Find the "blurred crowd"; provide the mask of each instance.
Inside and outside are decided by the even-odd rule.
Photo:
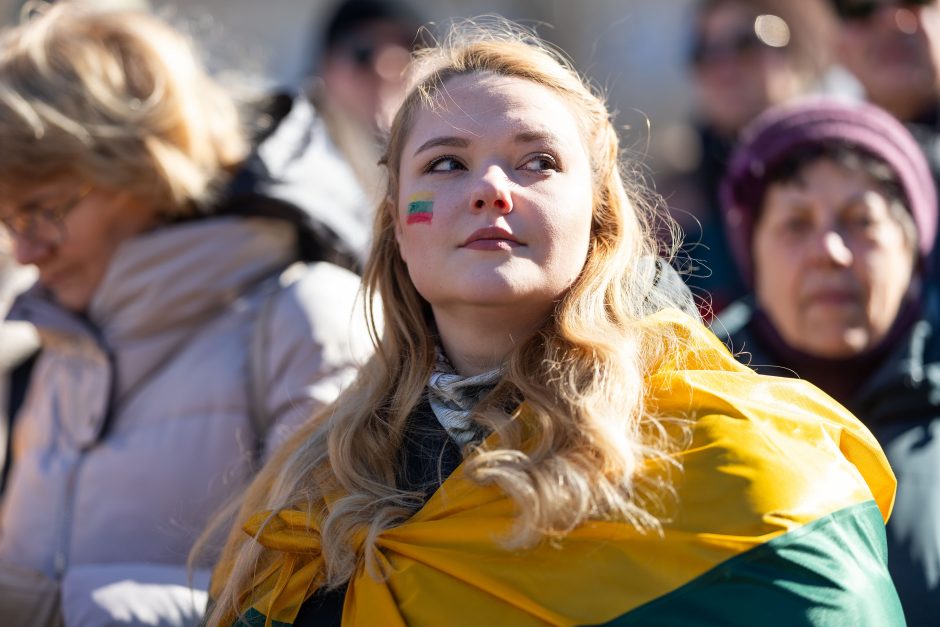
[[[190,41],[151,14],[71,9],[82,2],[34,3],[23,26],[9,28],[0,41],[0,309],[0,598],[0,616],[29,616],[40,625],[197,624],[206,601],[210,563],[186,563],[200,531],[305,419],[332,402],[371,353],[370,335],[383,332],[356,315],[375,213],[387,188],[380,164],[387,127],[404,96],[404,74],[413,51],[429,43],[421,10],[398,0],[344,0],[322,24],[314,73],[299,87],[237,103],[200,67]],[[880,442],[898,479],[898,494],[888,526],[888,564],[910,625],[935,625],[940,612],[940,305],[936,184],[940,181],[940,1],[932,0],[699,0],[684,18],[688,36],[681,44],[695,98],[681,161],[659,161],[652,181],[664,207],[663,248],[694,296],[701,317],[741,361],[762,373],[808,379],[859,417]]]

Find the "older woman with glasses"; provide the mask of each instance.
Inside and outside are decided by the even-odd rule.
[[[332,258],[326,230],[306,220],[299,209],[257,194],[249,170],[241,169],[248,155],[234,104],[200,67],[184,37],[156,19],[141,13],[93,12],[63,2],[0,39],[0,218],[10,233],[17,261],[37,268],[38,282],[14,302],[9,318],[33,324],[42,345],[12,427],[12,465],[0,509],[0,606],[5,624],[151,624],[155,621],[194,622],[202,610],[204,573],[195,572],[196,594],[188,590],[186,555],[211,512],[246,484],[258,463],[317,408],[331,401],[352,373],[367,336],[363,326],[350,328],[350,313],[360,283],[354,274],[323,260]]]
[[[754,295],[722,312],[714,327],[758,372],[806,378],[840,401],[867,425],[883,446],[898,479],[897,499],[888,528],[888,562],[910,625],[936,625],[940,610],[940,367],[940,303],[935,284],[925,278],[937,226],[937,197],[927,164],[910,133],[888,113],[873,106],[822,99],[811,99],[769,111],[748,129],[733,158],[725,184],[726,210],[724,215],[739,266],[752,285]]]

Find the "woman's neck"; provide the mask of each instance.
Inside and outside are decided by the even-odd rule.
[[[434,317],[444,351],[457,373],[466,376],[472,376],[499,367],[514,348],[529,338],[547,320],[548,312],[537,312],[527,316],[518,311],[509,311],[501,307],[474,306],[456,309],[434,309]]]
[[[841,403],[854,410],[853,402],[870,378],[882,365],[890,353],[903,343],[911,328],[922,316],[923,302],[919,286],[915,281],[910,288],[892,325],[883,339],[859,354],[843,358],[826,358],[813,355],[791,347],[780,335],[766,313],[758,307],[750,324],[751,328],[778,364],[792,370],[800,377],[810,381]]]

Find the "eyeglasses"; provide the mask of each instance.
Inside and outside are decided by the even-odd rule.
[[[698,38],[690,49],[689,56],[690,63],[695,66],[699,66],[715,62],[722,59],[741,57],[754,52],[763,48],[769,48],[757,35],[753,30],[743,30],[717,41],[708,41],[703,38]]]
[[[85,199],[92,190],[91,185],[83,185],[81,189],[66,202],[55,204],[46,204],[42,202],[32,202],[25,205],[11,215],[0,216],[0,221],[14,238],[22,238],[34,242],[40,241],[52,244],[60,242],[64,234],[64,228],[63,223],[66,216]],[[57,232],[57,236],[54,240],[46,235],[53,232]]]
[[[846,21],[864,21],[869,19],[877,13],[880,9],[889,7],[910,9],[923,7],[934,4],[935,0],[899,0],[891,1],[859,0],[840,0],[835,3],[837,12],[840,18]]]

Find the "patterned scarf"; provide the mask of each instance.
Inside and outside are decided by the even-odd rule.
[[[461,448],[474,441],[482,440],[486,434],[485,429],[473,421],[471,415],[476,404],[487,394],[494,389],[503,374],[503,368],[493,369],[474,376],[466,377],[458,375],[439,347],[436,366],[429,379],[428,388],[430,405],[435,415],[448,434]]]

